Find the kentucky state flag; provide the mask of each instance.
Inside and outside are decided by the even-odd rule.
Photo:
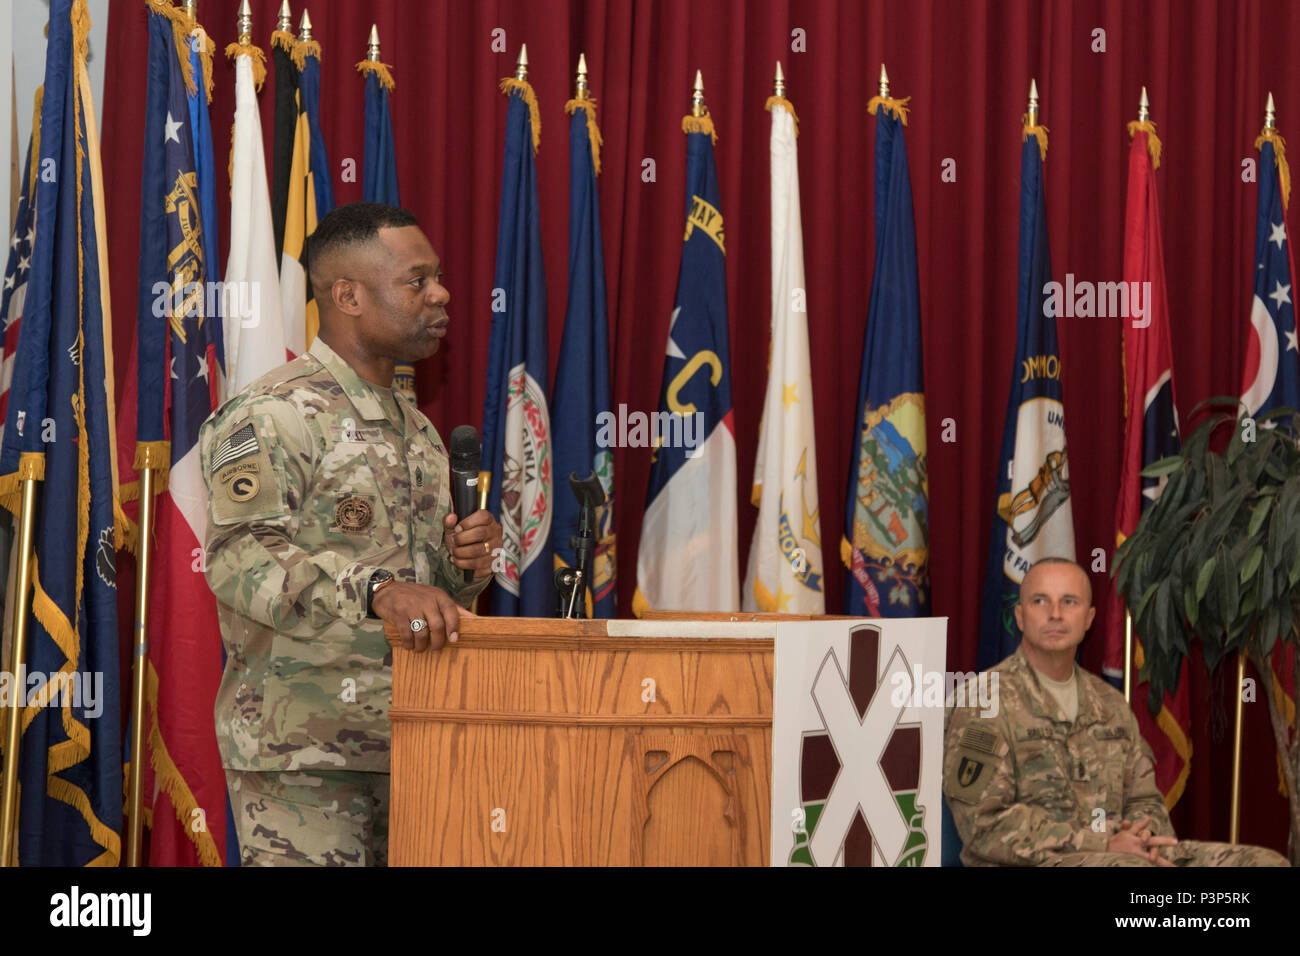
[[[555,567],[572,566],[576,558],[569,539],[578,531],[579,507],[566,482],[572,472],[583,478],[594,472],[605,491],[606,501],[597,511],[589,596],[591,617],[616,617],[616,609],[612,442],[599,440],[610,433],[609,427],[598,429],[599,423],[612,421],[606,293],[600,213],[597,185],[600,137],[595,118],[596,102],[590,99],[571,100],[565,107],[570,114],[570,235],[568,296],[565,324],[554,387],[555,471],[562,486],[556,489],[554,516]]]
[[[731,386],[723,218],[713,150],[712,123],[708,115],[683,119],[688,141],[685,216],[686,224],[674,309],[670,324],[657,420],[669,424],[652,443],[650,476],[637,563],[637,587],[632,607],[639,617],[646,610],[736,611],[739,604],[736,480],[737,471]]]
[[[90,22],[84,0],[52,0],[49,20],[43,103],[34,188],[36,232],[0,461],[0,502],[16,512],[22,481],[37,479],[32,589],[25,660],[19,672],[0,675],[0,708],[20,725],[17,863],[30,866],[117,866],[121,857],[122,762],[115,550],[117,543],[113,390],[106,234],[98,136],[86,60]]]
[[[931,608],[928,569],[928,484],[919,288],[913,205],[903,130],[906,118],[905,102],[875,96],[869,106],[876,115],[875,183],[875,263],[858,391],[853,451],[841,552],[846,569],[844,613],[864,617],[928,616]]]
[[[549,374],[546,299],[534,154],[538,138],[535,95],[526,80],[502,79],[501,88],[508,96],[505,149],[482,440],[482,470],[490,476],[488,505],[503,528],[503,569],[496,571],[491,613],[498,616],[554,616],[556,603],[551,540],[553,467],[552,442],[546,385]]]
[[[1061,305],[1060,289],[1052,286],[1043,176],[1047,132],[1042,126],[1026,126],[1023,137],[1020,203],[1018,305],[1018,339],[997,472],[997,493],[988,557],[977,668],[989,669],[1014,652],[1021,639],[1013,611],[1025,572],[1037,559],[1054,556],[1075,560],[1075,552],[1059,357],[1055,321]]]

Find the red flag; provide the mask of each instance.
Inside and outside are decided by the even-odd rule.
[[[1129,307],[1124,327],[1124,360],[1126,395],[1126,414],[1120,492],[1116,508],[1116,546],[1136,529],[1142,510],[1158,497],[1167,479],[1141,478],[1142,469],[1179,449],[1178,425],[1172,378],[1172,349],[1155,173],[1161,148],[1152,122],[1130,123],[1131,144],[1127,195],[1123,279]],[[1148,707],[1147,683],[1137,684],[1137,674],[1142,662],[1142,647],[1135,633],[1132,705],[1144,735],[1156,758],[1156,780],[1171,809],[1185,790],[1192,755],[1187,667],[1181,671],[1179,684],[1173,694],[1166,692],[1160,713],[1153,717]],[[1112,590],[1108,611],[1109,623],[1104,669],[1109,678],[1122,677],[1124,657],[1124,609],[1118,590]]]

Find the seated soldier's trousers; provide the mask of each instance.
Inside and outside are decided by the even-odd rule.
[[[227,769],[225,773],[241,852],[242,866],[387,866],[389,774],[347,771],[242,772]]]
[[[1161,848],[1161,856],[1178,866],[1232,867],[1289,866],[1287,859],[1274,851],[1256,846],[1186,840],[1174,846]],[[1134,854],[1101,852],[1054,853],[1042,866],[1152,867],[1158,865]]]

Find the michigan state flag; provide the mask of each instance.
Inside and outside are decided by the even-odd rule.
[[[555,567],[572,566],[576,558],[569,538],[578,532],[579,504],[566,483],[571,472],[582,478],[594,472],[606,493],[606,503],[597,510],[590,588],[591,617],[616,617],[613,482],[613,462],[607,308],[600,212],[597,189],[600,136],[595,119],[596,102],[590,98],[570,100],[565,109],[570,113],[570,236],[568,297],[565,324],[554,388],[555,472],[561,485],[556,489],[554,528]]]
[[[554,616],[555,607],[551,538],[553,461],[547,390],[548,368],[547,313],[534,153],[539,135],[531,112],[537,108],[533,90],[526,80],[504,79],[500,87],[508,96],[506,136],[482,440],[482,471],[489,475],[489,508],[503,527],[503,549],[492,600],[493,615]]]
[[[737,478],[725,273],[725,237],[713,148],[711,118],[687,116],[682,123],[688,139],[684,238],[674,309],[670,323],[655,435],[651,436],[651,468],[637,564],[637,588],[632,606],[639,617],[646,610],[736,611],[739,603],[736,482]]]
[[[1020,204],[1018,304],[1018,337],[1010,392],[997,468],[996,500],[987,563],[978,660],[980,671],[992,667],[1015,651],[1021,637],[1013,612],[1023,575],[1034,562],[1047,556],[1075,559],[1075,552],[1059,357],[1055,320],[1062,304],[1060,284],[1052,283],[1042,166],[1046,151],[1046,129],[1027,125],[1023,135]]]
[[[17,859],[22,866],[117,866],[120,860],[123,792],[115,550],[117,542],[113,389],[104,196],[95,113],[85,61],[90,23],[84,0],[52,0],[34,195],[37,228],[0,457],[0,502],[16,511],[22,481],[37,478],[33,578],[25,660],[21,672],[0,674],[0,706],[20,724]]]
[[[868,107],[876,116],[875,180],[875,262],[862,359],[841,556],[847,569],[844,605],[845,614],[870,617],[928,616],[930,607],[928,571],[928,485],[919,289],[913,205],[903,130],[907,112],[903,102],[877,96]]]

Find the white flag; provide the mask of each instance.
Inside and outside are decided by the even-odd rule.
[[[241,53],[236,59],[236,101],[232,153],[231,190],[231,245],[225,273],[226,290],[225,327],[226,382],[222,400],[234,395],[267,372],[286,362],[286,345],[261,126],[250,55]]]
[[[778,101],[771,104],[771,166],[772,306],[770,363],[751,500],[759,509],[742,596],[744,610],[822,614],[825,610],[812,393],[795,125],[792,114]]]

